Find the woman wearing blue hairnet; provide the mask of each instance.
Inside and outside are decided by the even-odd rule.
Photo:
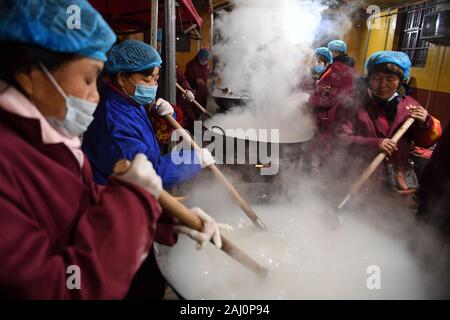
[[[343,72],[337,68],[333,68],[334,62],[331,51],[325,47],[315,48],[316,63],[312,71],[320,75],[316,83],[313,91],[308,101],[308,105],[316,119],[317,133],[311,145],[311,152],[313,168],[324,167],[328,163],[334,138],[333,131],[335,127],[335,120],[337,111],[348,102],[352,96],[354,88],[354,84],[353,77],[349,77]]]
[[[210,52],[208,49],[202,48],[192,60],[187,63],[185,73],[186,79],[188,80],[190,85],[195,91],[196,100],[203,106],[206,107],[207,103],[208,91],[207,86],[207,82],[211,72],[210,68],[208,64],[210,57]],[[195,114],[195,118],[191,120],[193,121],[197,120],[200,116],[198,109],[193,109]]]
[[[344,74],[333,67],[334,62],[332,54],[328,48],[320,47],[315,50],[317,61],[313,70],[320,76],[316,83],[316,87],[308,102],[317,118],[317,127],[319,135],[324,139],[328,138],[332,131],[336,112],[348,99],[352,95],[354,87],[354,83],[353,79],[348,79]]]
[[[361,165],[367,165],[377,153],[384,152],[388,157],[385,179],[392,188],[402,194],[414,193],[418,187],[417,178],[409,163],[408,158],[413,146],[430,147],[441,137],[441,127],[439,121],[428,114],[427,110],[411,97],[405,94],[401,84],[409,78],[411,63],[408,56],[404,52],[386,51],[380,51],[372,55],[366,63],[368,78],[366,84],[357,90],[355,105],[351,108],[343,109],[339,117],[343,119],[339,131],[340,138],[349,148],[348,153],[353,156],[352,167],[348,167],[348,161],[346,167],[359,173],[357,162]],[[415,122],[397,144],[390,138],[410,115]],[[378,170],[379,178],[383,177],[380,170]]]
[[[108,60],[105,65],[106,83],[100,90],[101,98],[99,105],[94,115],[94,119],[83,138],[83,148],[93,165],[94,179],[97,183],[104,184],[112,172],[114,163],[120,159],[133,159],[137,153],[144,153],[152,163],[156,171],[163,181],[163,186],[167,188],[193,177],[203,168],[209,166],[215,162],[207,149],[202,149],[201,154],[195,155],[186,152],[181,156],[187,160],[180,164],[175,164],[172,153],[162,156],[154,129],[147,115],[146,106],[156,109],[156,113],[161,117],[174,112],[172,105],[161,98],[155,101],[160,69],[162,61],[157,51],[151,46],[137,40],[126,40],[112,48],[108,55]],[[201,158],[200,164],[196,157]]]
[[[156,199],[163,188],[161,180],[144,154],[135,155],[128,173],[110,179],[106,186],[99,186],[94,183],[90,164],[83,154],[79,137],[86,129],[99,100],[96,81],[106,59],[106,52],[114,43],[115,35],[97,11],[92,8],[87,1],[71,0],[1,0],[0,5],[0,105],[0,195],[0,297],[11,299],[117,299],[125,297],[138,270],[149,253],[154,239],[170,245],[174,243],[172,221],[162,213]],[[70,24],[70,15],[80,12],[80,27]],[[196,209],[200,218],[215,228],[217,224]],[[155,277],[148,285],[156,287]]]

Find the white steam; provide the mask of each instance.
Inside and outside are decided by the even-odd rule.
[[[213,52],[220,60],[219,68],[224,83],[233,91],[247,91],[258,107],[273,107],[282,105],[288,107],[292,105],[298,106],[298,98],[293,91],[297,85],[299,75],[309,71],[308,66],[305,62],[312,56],[312,47],[315,37],[315,32],[321,21],[321,13],[324,8],[313,1],[301,1],[289,0],[279,1],[265,0],[259,1],[237,0],[231,13],[223,12],[215,22],[216,30],[221,34],[221,41],[213,47]]]
[[[227,87],[238,96],[247,95],[252,99],[243,110],[235,110],[229,114],[216,116],[208,123],[227,128],[289,128],[280,134],[281,139],[290,132],[300,130],[299,136],[305,136],[314,129],[310,116],[304,113],[302,108],[309,96],[297,90],[302,75],[309,74],[316,31],[321,22],[321,14],[325,8],[316,1],[302,1],[288,0],[280,1],[264,0],[260,1],[236,0],[234,9],[230,12],[222,12],[215,22],[215,32],[220,33],[221,41],[213,47],[213,52],[219,62],[216,68],[223,81],[223,87]]]
[[[349,207],[341,213],[344,221],[342,226],[336,230],[330,229],[323,214],[328,208],[313,182],[303,177],[299,187],[292,186],[272,203],[251,205],[268,228],[263,231],[256,228],[214,179],[199,181],[194,188],[189,188],[190,203],[200,206],[218,221],[232,225],[235,231],[223,233],[230,240],[269,271],[267,279],[259,277],[210,244],[201,251],[196,250],[194,242],[186,237],[181,237],[173,248],[158,246],[157,260],[164,275],[177,292],[187,299],[431,299],[448,297],[449,292],[448,261],[439,243],[428,231],[414,221],[413,217],[403,205],[384,198],[382,206]],[[379,270],[379,288],[374,278],[374,267]],[[259,184],[248,184],[249,190],[254,191]],[[270,193],[274,193],[279,186],[273,185]],[[261,189],[261,196],[266,192]]]

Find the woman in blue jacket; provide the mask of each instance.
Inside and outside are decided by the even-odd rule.
[[[152,163],[157,173],[162,179],[164,188],[168,188],[176,184],[191,178],[203,168],[215,163],[213,158],[207,149],[203,149],[197,154],[185,152],[182,159],[190,159],[178,165],[173,161],[171,154],[161,155],[157,139],[145,107],[155,108],[159,117],[175,112],[169,102],[162,99],[155,100],[160,69],[162,61],[157,51],[151,46],[137,40],[127,40],[113,47],[108,54],[108,60],[105,65],[105,83],[100,90],[101,100],[94,114],[94,119],[83,138],[83,149],[88,156],[93,168],[94,180],[100,184],[106,184],[115,163],[120,159],[133,159],[136,154],[141,153],[145,154]]]

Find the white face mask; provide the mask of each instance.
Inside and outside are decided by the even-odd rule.
[[[77,137],[83,134],[93,120],[93,114],[98,104],[72,96],[67,96],[59,85],[44,65],[40,62],[40,67],[57,90],[61,94],[65,100],[66,108],[66,115],[64,121],[54,117],[46,117],[47,120],[54,129],[63,135],[70,138]]]

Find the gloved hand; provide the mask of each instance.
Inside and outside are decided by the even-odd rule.
[[[183,225],[177,225],[173,227],[175,232],[184,234],[188,236],[192,239],[197,242],[196,247],[200,250],[204,245],[212,239],[215,246],[220,249],[222,247],[222,243],[220,235],[220,229],[230,231],[234,230],[231,226],[223,224],[218,223],[201,209],[197,207],[189,209],[190,211],[198,216],[202,220],[203,224],[203,230],[200,232]]]
[[[186,90],[186,92],[185,97],[188,102],[193,102],[195,100],[195,96],[194,96],[193,92],[189,91],[191,90]]]
[[[171,104],[163,99],[161,98],[159,98],[156,102],[156,110],[158,115],[161,116],[170,115],[168,114],[173,115],[174,111],[174,110]]]
[[[196,153],[201,163],[201,168],[205,168],[216,163],[215,159],[209,151],[209,150],[205,148],[199,149],[201,150],[196,151]]]
[[[146,190],[151,193],[157,198],[158,198],[162,189],[162,181],[155,171],[151,162],[147,158],[143,153],[138,153],[134,158],[128,171],[123,174],[115,175],[117,179],[131,183],[134,183],[142,187]]]

